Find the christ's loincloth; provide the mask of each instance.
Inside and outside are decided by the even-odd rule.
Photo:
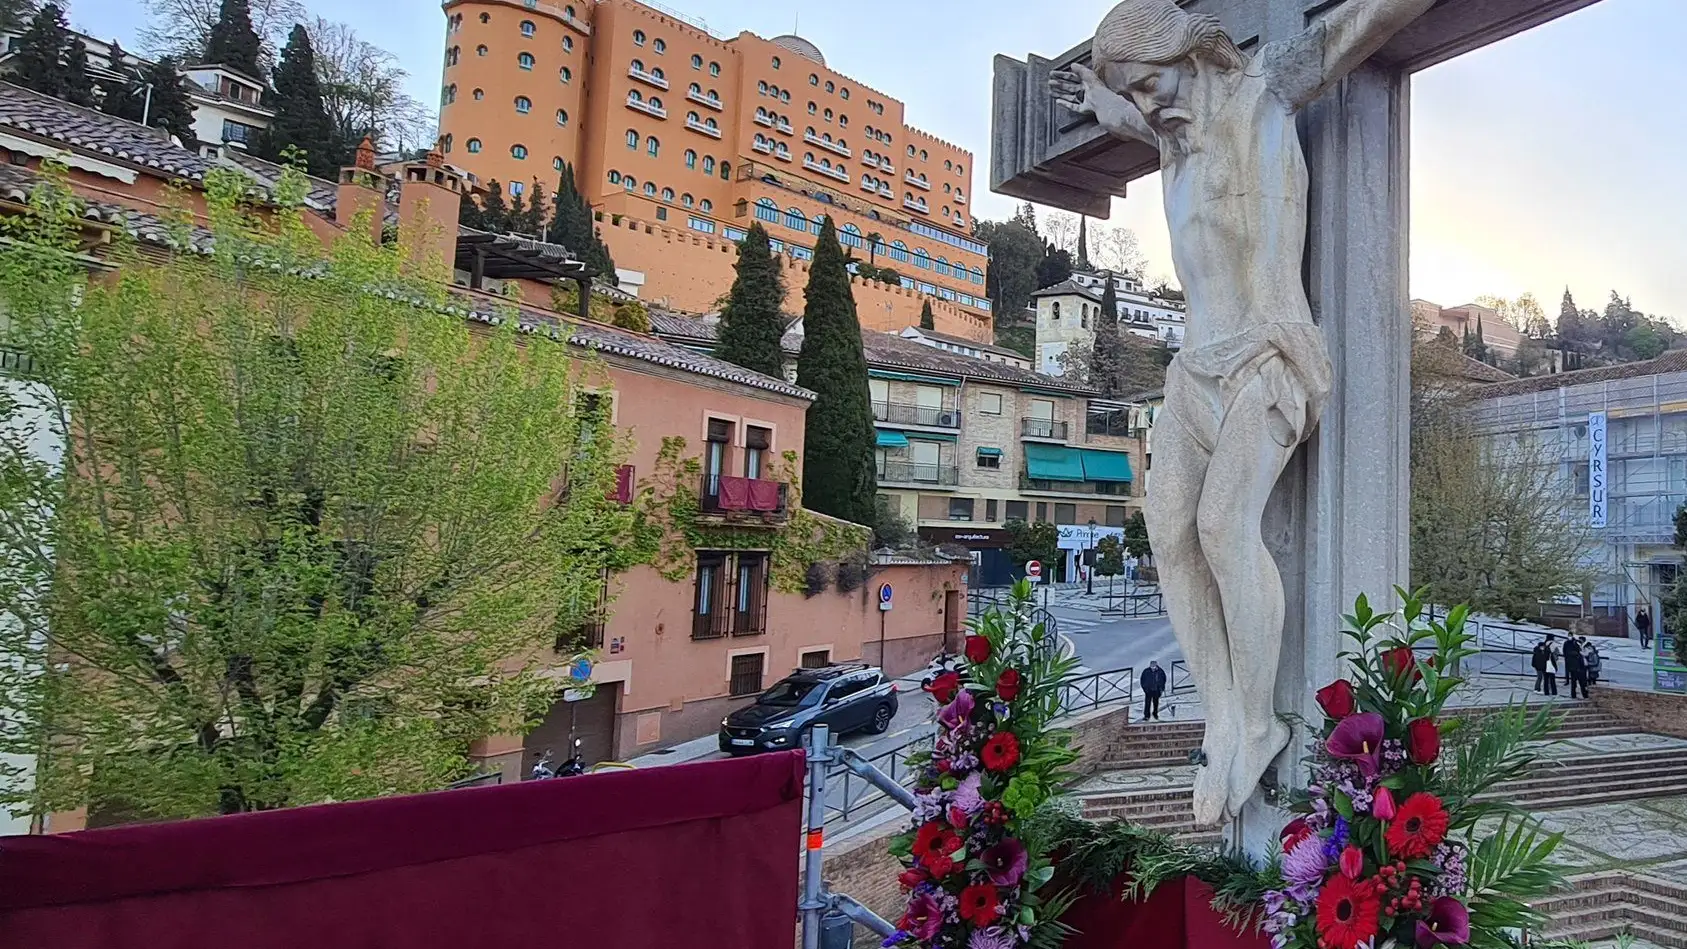
[[[1315,427],[1333,386],[1332,370],[1320,329],[1311,322],[1268,322],[1250,327],[1245,333],[1178,353],[1168,370],[1165,391],[1167,409],[1177,421],[1209,454],[1215,451],[1220,431],[1230,419],[1229,412],[1239,393],[1257,380],[1263,384],[1267,408],[1266,420],[1239,419],[1244,426],[1266,421],[1275,440],[1284,447],[1293,447],[1306,439]]]

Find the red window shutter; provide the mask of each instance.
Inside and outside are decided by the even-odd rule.
[[[635,465],[622,465],[617,468],[615,489],[607,495],[608,499],[612,500],[624,505],[631,503],[633,499],[635,478],[634,477]]]

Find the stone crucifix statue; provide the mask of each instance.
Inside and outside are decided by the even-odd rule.
[[[1436,0],[1347,0],[1293,38],[1265,45],[1252,59],[1238,48],[1214,17],[1187,13],[1170,0],[1124,0],[1104,17],[1094,38],[1090,69],[1078,64],[1051,77],[1055,99],[1075,112],[1092,114],[1106,133],[1158,147],[1175,270],[1189,305],[1187,335],[1167,374],[1164,411],[1156,423],[1156,476],[1145,514],[1172,622],[1206,711],[1205,764],[1196,774],[1194,805],[1197,822],[1210,827],[1238,814],[1292,736],[1273,708],[1286,605],[1281,576],[1262,538],[1262,518],[1275,484],[1297,446],[1312,434],[1333,387],[1332,370],[1320,329],[1313,322],[1302,275],[1308,208],[1308,172],[1294,116],[1430,7]]]

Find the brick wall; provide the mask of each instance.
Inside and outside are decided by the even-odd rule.
[[[1594,706],[1634,726],[1636,730],[1687,739],[1687,695],[1635,691],[1611,687],[1602,687],[1593,697]]]

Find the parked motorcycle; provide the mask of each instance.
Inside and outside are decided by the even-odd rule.
[[[530,779],[537,780],[576,776],[586,773],[580,749],[583,743],[581,739],[577,738],[573,742],[573,755],[558,766],[553,763],[550,749],[547,749],[533,767]]]

